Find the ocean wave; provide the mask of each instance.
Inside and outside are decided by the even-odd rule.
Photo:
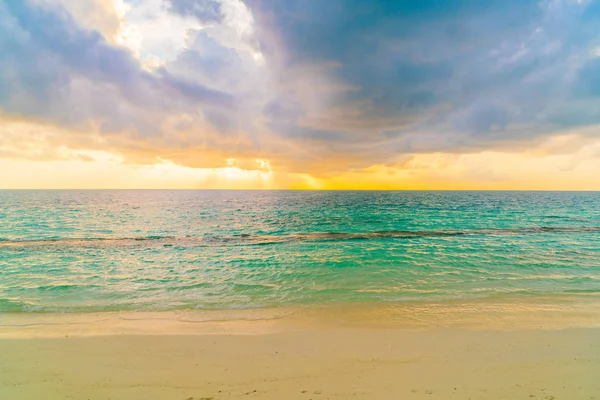
[[[156,235],[136,237],[129,237],[63,238],[28,239],[14,239],[0,238],[0,247],[50,246],[55,245],[73,245],[71,246],[102,244],[134,244],[140,242],[161,242],[167,247],[180,244],[199,245],[265,245],[289,242],[316,242],[385,239],[408,239],[465,236],[520,235],[574,233],[600,233],[600,226],[536,226],[535,227],[505,228],[469,229],[454,230],[450,229],[420,230],[400,230],[353,232],[315,232],[293,233],[281,235],[255,235],[246,233],[233,235],[217,236],[162,236]]]
[[[0,312],[28,312],[31,308],[31,304],[26,302],[11,300],[13,299],[0,298]]]
[[[45,238],[23,239],[18,239],[0,238],[0,247],[38,246],[43,245],[70,245],[101,243],[128,242],[159,241],[169,239],[179,239],[175,236],[164,236],[150,235],[152,236],[128,237],[87,237],[79,238],[75,237],[67,238]]]

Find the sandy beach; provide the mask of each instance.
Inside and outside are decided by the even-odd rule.
[[[35,324],[14,324],[16,317],[2,316],[4,326],[0,327],[0,392],[6,400],[53,399],[203,400],[212,399],[392,399],[592,399],[600,397],[600,328],[575,328],[557,329],[550,325],[527,329],[508,326],[486,329],[473,325],[467,328],[428,326],[322,323],[318,321],[298,318],[246,319],[196,322],[166,314],[161,316],[133,313],[125,318],[86,316],[87,324],[67,316],[48,316],[45,322],[40,316]],[[483,324],[493,320],[483,312],[480,316]]]

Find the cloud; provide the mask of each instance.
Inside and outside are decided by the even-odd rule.
[[[289,133],[293,137],[321,138],[323,143],[336,142],[338,152],[351,151],[345,145],[381,143],[381,147],[361,155],[365,163],[397,153],[425,150],[475,151],[508,143],[515,144],[520,141],[526,145],[534,136],[551,134],[573,127],[600,123],[595,98],[584,99],[575,93],[578,86],[584,86],[593,91],[596,59],[590,60],[599,39],[596,27],[600,16],[597,3],[580,3],[573,1],[447,1],[443,5],[435,1],[330,1],[325,5],[316,1],[252,1],[260,20],[279,41],[285,55],[282,62],[288,69],[300,63],[334,63],[339,67],[330,71],[331,79],[357,89],[338,93],[317,112],[305,106],[282,106],[281,102],[267,110],[279,130]],[[273,110],[279,110],[282,118],[273,118]],[[302,103],[288,98],[287,104]],[[569,106],[576,99],[577,106]]]
[[[0,1],[0,114],[57,127],[70,133],[52,135],[53,146],[110,151],[133,163],[153,163],[159,157],[190,167],[221,167],[232,157],[251,170],[255,159],[267,159],[274,170],[326,178],[350,170],[368,169],[374,165],[393,166],[415,154],[453,154],[489,151],[523,151],[541,140],[575,131],[591,137],[599,136],[600,114],[599,2],[567,0],[421,0],[268,0],[143,0],[117,3],[106,0],[42,0]]]
[[[54,7],[58,6],[64,8],[81,26],[91,30],[95,30],[102,34],[105,39],[111,43],[117,43],[119,34],[121,33],[124,15],[128,7],[123,0],[79,0],[75,1],[67,0],[31,0],[30,2],[33,6],[40,7]]]
[[[197,142],[204,140],[219,129],[209,116],[226,112],[233,113],[236,106],[235,95],[212,87],[209,82],[200,82],[173,74],[163,66],[151,72],[144,69],[131,51],[107,42],[99,32],[83,29],[63,7],[53,4],[34,5],[27,2],[0,3],[0,41],[2,60],[0,71],[0,107],[4,113],[83,131],[93,131],[103,135],[107,146],[114,147],[129,140],[154,140],[159,136],[176,147],[179,143],[169,137],[176,134],[177,128],[169,130],[167,125],[176,126],[175,119],[193,121],[194,129],[201,128],[205,135],[198,135]],[[115,139],[115,133],[123,136]]]

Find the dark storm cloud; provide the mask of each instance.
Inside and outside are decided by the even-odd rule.
[[[301,63],[337,62],[334,78],[359,89],[337,94],[332,102],[331,109],[348,108],[354,111],[355,125],[362,130],[365,143],[381,140],[381,157],[388,157],[392,152],[415,151],[414,140],[397,140],[423,132],[432,143],[419,145],[424,150],[450,150],[454,145],[457,151],[486,148],[506,140],[513,142],[580,126],[600,123],[596,94],[600,93],[598,58],[593,58],[594,46],[600,46],[600,7],[597,2],[560,1],[486,0],[410,1],[334,0],[326,2],[314,0],[249,0],[261,20],[279,38],[286,55],[284,64],[288,67]],[[288,108],[280,101],[266,108],[267,117],[280,132],[289,132],[294,137],[303,136],[296,126],[307,114]],[[320,127],[324,141],[336,140],[352,142],[357,134],[350,129],[333,136],[327,127]],[[306,128],[306,137],[318,138],[318,131]],[[272,50],[267,41],[264,47]]]

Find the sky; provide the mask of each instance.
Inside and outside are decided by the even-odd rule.
[[[0,0],[0,188],[223,188],[256,189],[435,189],[600,190],[600,0],[45,0]]]

